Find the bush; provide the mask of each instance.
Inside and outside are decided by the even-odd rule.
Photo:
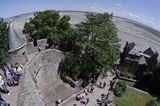
[[[121,72],[120,70],[120,75],[123,77],[129,78],[133,78],[133,76],[131,72],[130,73],[128,68],[122,68]]]
[[[155,101],[154,100],[150,100],[152,101],[147,102],[146,105],[147,106],[157,106]]]
[[[75,87],[75,84],[73,80],[71,79],[73,78],[68,77],[70,76],[65,75],[61,77],[63,81],[69,84],[70,84],[71,87]]]
[[[126,86],[124,82],[118,82],[113,90],[115,95],[119,97],[123,95],[126,90]]]
[[[89,83],[87,81],[83,81],[82,83],[82,87],[85,88]]]

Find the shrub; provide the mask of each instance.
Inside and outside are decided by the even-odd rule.
[[[122,68],[121,72],[120,70],[120,75],[123,77],[129,78],[133,78],[133,76],[131,72],[130,73],[128,68]]]
[[[150,101],[146,103],[146,106],[157,106],[155,101],[154,100],[150,100]]]
[[[87,81],[83,81],[82,83],[82,87],[85,88],[89,83]]]
[[[123,95],[123,94],[126,90],[126,86],[124,82],[118,82],[113,90],[115,95],[119,97]]]
[[[73,80],[71,79],[73,78],[68,77],[70,76],[64,75],[61,77],[63,81],[69,84],[70,84],[71,87],[75,87],[75,84]]]

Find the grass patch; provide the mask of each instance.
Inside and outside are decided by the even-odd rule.
[[[151,96],[151,95],[146,94],[132,89],[127,87],[127,89],[125,93],[122,97],[115,97],[114,99],[114,103],[117,104],[119,105],[117,106],[145,106],[145,104],[151,100],[156,100],[156,98]],[[157,102],[157,106],[160,106],[160,103]]]

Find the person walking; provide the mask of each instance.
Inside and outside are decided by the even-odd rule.
[[[95,86],[91,85],[91,89],[90,92],[93,93],[94,87]]]
[[[103,88],[105,88],[106,84],[107,85],[105,81],[103,84]]]

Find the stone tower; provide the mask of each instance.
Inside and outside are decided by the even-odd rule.
[[[13,66],[16,62],[22,64],[26,64],[24,63],[28,61],[26,46],[26,41],[23,36],[25,35],[21,35],[16,32],[13,25],[12,25],[10,21],[9,26],[8,34],[9,42],[9,52],[11,56],[11,61],[10,61]]]

